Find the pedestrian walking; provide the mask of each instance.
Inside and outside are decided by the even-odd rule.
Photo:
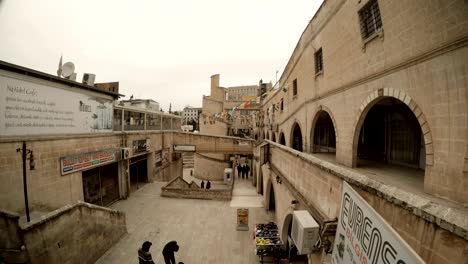
[[[206,184],[206,189],[210,189],[211,187],[211,182],[208,180]]]
[[[147,241],[145,241],[142,245],[142,247],[138,249],[138,256],[139,264],[154,264],[154,262],[152,259],[151,253],[149,253],[149,250],[152,244],[151,242]]]
[[[179,247],[176,241],[171,241],[164,246],[162,253],[164,258],[165,264],[176,264],[175,259],[174,252],[178,252],[179,248]]]
[[[203,180],[201,182],[201,189],[204,189],[204,186],[205,184]]]

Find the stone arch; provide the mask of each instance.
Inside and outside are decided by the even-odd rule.
[[[265,206],[266,204],[265,208],[269,211],[275,211],[276,207],[275,193],[272,181],[270,176],[267,180],[266,188],[266,192],[265,199],[266,197]]]
[[[274,142],[276,142],[276,133],[274,132],[272,132],[272,139],[270,139]]]
[[[331,111],[328,107],[320,105],[316,110],[312,122],[310,130],[310,152],[336,152],[336,147],[338,144],[338,132],[337,123]],[[318,137],[322,136],[316,134],[321,133],[325,130],[330,129],[332,125],[333,131],[328,131],[335,136],[332,140],[330,137],[329,139],[325,138],[325,140],[329,142],[328,146],[321,147],[319,146],[323,144],[316,144]],[[330,128],[326,127],[322,129],[321,128],[323,125],[319,123],[330,120],[331,124]],[[319,131],[316,130],[319,129]]]
[[[303,142],[302,131],[300,124],[296,120],[291,129],[290,135],[290,147],[294,149],[302,152],[303,150]]]
[[[286,142],[284,133],[281,131],[279,137],[279,143],[282,145],[286,145]]]
[[[385,98],[393,98],[405,104],[414,115],[421,129],[421,138],[424,140],[422,144],[424,144],[424,158],[425,156],[424,165],[426,170],[428,165],[433,166],[433,145],[432,136],[428,122],[423,112],[417,104],[405,91],[391,88],[381,88],[368,95],[359,108],[353,129],[352,162],[353,167],[357,167],[357,162],[358,146],[361,129],[368,114],[372,107]]]
[[[288,209],[283,219],[282,223],[281,232],[280,236],[282,241],[285,241],[285,246],[288,242],[288,236],[291,235],[292,229],[293,210],[292,209]],[[289,244],[285,247],[288,249],[289,248]]]

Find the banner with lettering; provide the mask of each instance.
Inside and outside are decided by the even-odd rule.
[[[69,90],[8,77],[0,76],[0,136],[21,135],[73,134],[79,133],[112,132],[113,114],[113,99],[109,96],[94,92],[90,92],[75,88]]]
[[[60,160],[61,166],[61,174],[64,175],[100,166],[111,163],[116,162],[116,153],[115,155],[116,150],[112,149],[103,150],[99,151],[80,154],[62,157]]]
[[[333,248],[332,258],[334,264],[346,264],[350,263],[361,264],[405,264],[410,264],[425,263],[381,216],[349,185],[343,181],[342,203],[338,220],[338,225]]]

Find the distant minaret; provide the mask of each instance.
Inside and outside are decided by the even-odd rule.
[[[171,104],[170,102],[169,113],[171,113]]]
[[[62,53],[60,58],[58,67],[57,72],[57,76],[60,77],[61,77],[62,73]]]

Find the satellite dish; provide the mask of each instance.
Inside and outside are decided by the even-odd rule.
[[[62,67],[62,76],[65,77],[69,77],[74,73],[75,67],[73,63],[71,62],[66,62]]]

